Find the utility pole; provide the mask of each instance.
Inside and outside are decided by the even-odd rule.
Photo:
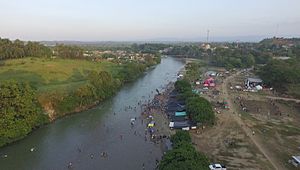
[[[207,44],[209,41],[209,32],[211,31],[207,30]]]
[[[275,38],[279,35],[278,34],[279,24],[276,25]]]

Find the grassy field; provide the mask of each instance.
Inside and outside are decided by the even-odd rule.
[[[118,71],[121,67],[116,64],[109,62],[105,61],[101,62],[94,62],[83,60],[56,59],[29,58],[19,59],[9,60],[5,61],[4,66],[0,66],[0,81],[13,79],[19,81],[25,81],[29,82],[34,86],[41,92],[45,91],[62,90],[70,90],[75,88],[85,83],[86,83],[86,77],[89,71],[94,70],[98,71],[103,70],[110,72],[112,75],[116,75]]]

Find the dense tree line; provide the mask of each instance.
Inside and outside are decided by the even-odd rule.
[[[143,73],[146,69],[147,65],[145,64],[138,63],[132,62],[130,62],[126,64],[125,65],[122,72],[119,72],[118,76],[117,74],[117,78],[125,82],[130,82],[134,80]]]
[[[48,121],[47,116],[43,114],[40,106],[38,102],[35,90],[27,83],[21,83],[14,81],[7,81],[3,82],[0,82],[0,146],[2,146],[17,139],[21,138],[27,135],[32,129],[45,123]]]
[[[289,59],[291,60],[274,60],[270,61],[267,65],[264,66],[257,72],[266,84],[275,88],[279,91],[283,92],[287,91],[289,87],[293,86],[297,86],[300,87],[300,64],[299,60],[293,59]]]
[[[170,45],[164,44],[147,43],[143,44],[137,44],[135,43],[131,45],[131,49],[135,52],[147,53],[154,54],[158,53],[159,51],[164,49],[168,47],[170,47]]]
[[[203,54],[204,50],[199,47],[200,46],[194,45],[186,45],[182,46],[172,46],[172,47],[168,49],[168,51],[163,54],[165,54],[167,55],[182,56],[194,58],[201,58]]]
[[[37,42],[33,42],[29,41],[25,43],[25,42],[18,40],[12,41],[8,39],[1,39],[0,37],[0,60],[11,59],[27,57],[48,57],[52,55],[52,51],[47,47]]]
[[[17,39],[13,41],[12,41],[8,39],[1,39],[0,37],[0,60],[12,59],[28,57],[50,57],[53,55],[53,51],[55,56],[60,58],[79,59],[83,59],[84,57],[82,48],[77,46],[72,46],[60,44],[56,44],[56,46],[52,49],[41,44],[37,42],[33,42],[29,41],[27,42],[21,41]]]
[[[167,152],[163,157],[159,164],[159,169],[162,170],[181,170],[185,169],[192,170],[202,170],[209,169],[209,159],[204,154],[197,151],[196,151],[191,142],[191,138],[188,132],[184,131],[177,131],[175,135],[171,136],[171,140],[173,145],[173,149]]]
[[[247,68],[253,66],[255,63],[255,58],[251,52],[249,50],[245,49],[240,49],[236,48],[236,49],[217,48],[214,52],[211,61],[214,65],[221,67],[225,67],[229,69],[234,68]]]
[[[56,56],[61,58],[76,59],[83,59],[84,57],[83,52],[84,52],[82,48],[77,46],[69,46],[61,44],[57,44],[54,49],[55,53]]]

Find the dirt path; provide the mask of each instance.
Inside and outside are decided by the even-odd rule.
[[[291,101],[293,101],[297,103],[300,103],[300,99],[289,98],[279,97],[270,96],[266,96],[266,98],[277,100]]]
[[[235,120],[246,134],[256,146],[259,150],[267,159],[272,165],[274,168],[280,170],[285,169],[282,165],[278,163],[277,159],[275,158],[271,152],[265,149],[261,142],[262,140],[257,135],[253,135],[253,131],[247,126],[238,114],[233,114],[235,113],[239,113],[237,109],[233,106],[228,89],[228,83],[235,77],[241,73],[239,72],[236,73],[226,78],[221,86],[222,95],[228,100],[228,102],[230,109],[229,114],[225,114],[234,119]]]

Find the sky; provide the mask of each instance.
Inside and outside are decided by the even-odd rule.
[[[98,41],[205,41],[207,36],[207,30],[209,30],[209,41],[257,41],[263,38],[276,36],[283,37],[300,37],[300,0],[0,0],[0,37],[4,38],[41,41],[43,40]]]

